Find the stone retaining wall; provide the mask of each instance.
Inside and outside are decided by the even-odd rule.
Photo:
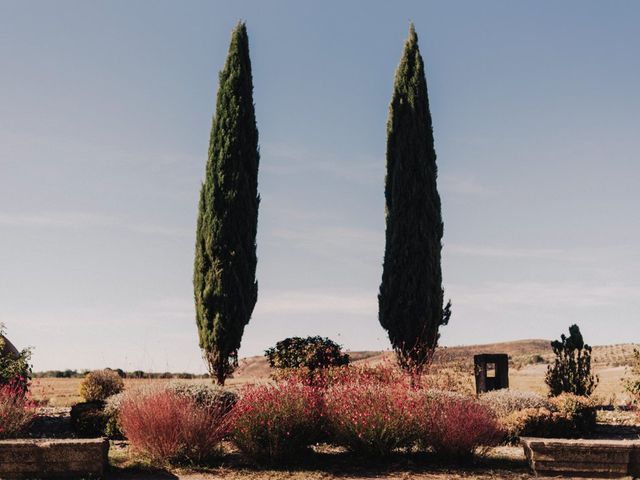
[[[522,443],[529,465],[536,475],[553,476],[559,475],[580,476],[592,478],[614,478],[637,477],[640,471],[640,440],[603,440],[520,438]]]
[[[97,478],[102,477],[108,467],[108,459],[109,441],[104,439],[19,439],[0,441],[0,479],[7,479],[60,478],[86,477]]]

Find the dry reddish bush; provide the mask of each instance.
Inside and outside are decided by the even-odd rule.
[[[0,387],[0,438],[8,438],[15,437],[29,425],[35,416],[36,412],[36,404],[30,398],[28,392],[25,392],[25,384],[24,379],[18,379]]]
[[[317,388],[293,382],[285,382],[275,385],[260,385],[244,387],[232,411],[234,427],[232,436],[235,443],[244,453],[255,459],[270,462],[291,459],[316,441],[320,437],[322,426],[322,395]]]
[[[471,457],[478,448],[485,448],[498,444],[504,435],[495,417],[490,409],[473,398],[469,397],[439,395],[435,398],[429,395],[421,395],[422,401],[416,415],[418,434],[418,443],[424,447],[431,447],[437,454],[449,459],[461,459]]]
[[[336,442],[356,452],[371,456],[388,456],[396,449],[410,447],[415,440],[416,410],[416,393],[401,383],[391,384],[374,381],[355,381],[332,386],[326,392],[325,397],[327,425],[330,434]]]
[[[358,383],[365,384],[384,384],[389,385],[404,384],[409,386],[411,382],[411,377],[402,370],[387,363],[383,363],[375,366],[363,365],[349,365],[338,367],[319,369],[313,371],[305,368],[289,369],[281,370],[274,375],[275,380],[292,383],[298,383],[323,389],[336,385],[354,384]]]
[[[132,450],[149,458],[155,463],[176,462],[188,461],[198,463],[219,453],[221,442],[231,429],[231,417],[221,406],[218,410],[197,405],[193,399],[181,395],[169,389],[160,389],[135,392],[126,396],[120,407],[120,424],[125,435],[129,440]]]

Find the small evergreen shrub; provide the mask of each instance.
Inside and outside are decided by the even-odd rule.
[[[125,393],[123,392],[108,397],[105,401],[103,412],[105,418],[104,435],[105,436],[111,439],[121,439],[125,438],[120,421],[120,411],[122,403],[124,399]]]
[[[0,439],[12,438],[17,436],[28,427],[34,418],[36,413],[36,405],[24,391],[23,385],[19,382],[14,382],[0,386]]]
[[[101,402],[111,396],[121,392],[124,388],[124,383],[121,377],[113,370],[106,369],[104,370],[99,370],[88,373],[80,384],[80,395],[84,398],[86,402]]]
[[[155,464],[186,462],[201,463],[220,453],[221,442],[231,429],[231,416],[221,409],[215,411],[196,404],[194,400],[167,388],[142,390],[127,394],[121,403],[119,418],[123,433],[129,441],[133,451],[149,459]]]
[[[234,426],[232,436],[234,443],[248,456],[258,461],[274,462],[291,460],[303,452],[321,436],[322,396],[319,390],[313,387],[297,383],[286,382],[276,385],[259,385],[244,387],[232,412]]]
[[[591,432],[595,428],[597,415],[595,402],[587,397],[564,393],[552,399],[553,404],[559,413],[570,420],[571,427],[571,432],[577,435],[583,434]]]
[[[552,437],[563,437],[568,436],[571,429],[571,420],[551,408],[541,407],[533,407],[515,411],[500,419],[500,423],[505,433],[505,440],[509,443],[517,443],[520,437],[530,436],[547,438]]]
[[[440,396],[435,400],[424,394],[421,407],[417,409],[417,432],[418,443],[424,448],[431,447],[438,455],[448,459],[458,460],[471,458],[475,452],[485,448],[497,445],[502,439],[504,434],[493,413],[487,406],[470,397]]]
[[[577,325],[572,325],[569,329],[569,338],[562,334],[560,340],[551,342],[552,349],[555,355],[554,365],[549,365],[545,380],[552,397],[565,393],[569,393],[581,396],[589,396],[597,386],[598,378],[591,373],[591,356],[592,348],[585,343]]]
[[[548,405],[544,406],[532,407],[514,411],[504,417],[500,417],[500,423],[505,432],[505,437],[508,442],[517,442],[520,436],[531,436],[547,438],[552,437],[565,437],[569,438],[582,436],[593,431],[596,424],[596,412],[595,403],[587,397],[581,397],[570,394],[563,394],[551,399]]]
[[[490,408],[498,418],[503,418],[515,412],[527,409],[536,409],[541,408],[552,409],[551,402],[544,396],[531,392],[524,392],[505,389],[501,389],[484,393],[479,396],[479,401]]]
[[[271,367],[278,369],[290,369],[305,368],[312,371],[317,369],[343,366],[349,364],[349,358],[348,354],[342,352],[340,345],[327,338],[317,336],[303,338],[297,337],[293,337],[277,342],[276,346],[265,351],[265,355]]]
[[[372,457],[387,457],[396,449],[410,447],[415,440],[416,408],[416,398],[412,391],[403,384],[383,384],[375,382],[354,382],[334,385],[327,390],[325,395],[327,427],[331,438],[337,443],[357,453]]]
[[[71,407],[71,424],[72,428],[78,437],[83,438],[96,438],[104,435],[107,419],[104,411],[105,403],[102,401],[81,402]]]

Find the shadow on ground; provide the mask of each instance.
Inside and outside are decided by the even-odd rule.
[[[416,477],[440,479],[461,478],[498,478],[511,479],[530,478],[527,465],[523,458],[515,455],[511,458],[507,455],[492,455],[473,462],[452,462],[446,463],[429,453],[411,453],[399,454],[377,461],[333,448],[324,448],[322,446],[299,457],[296,461],[283,465],[268,465],[252,463],[237,452],[228,453],[216,464],[203,468],[176,468],[174,472],[139,470],[134,468],[114,469],[107,478],[111,480],[121,480],[134,479],[139,480],[188,479],[261,479],[278,478],[295,480],[312,479],[365,479],[394,478],[407,479]],[[511,450],[520,452],[520,448]]]

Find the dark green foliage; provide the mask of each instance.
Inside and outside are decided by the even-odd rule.
[[[104,425],[104,436],[111,439],[125,439],[120,422],[120,409],[125,396],[124,391],[115,395],[109,397],[105,400],[105,404],[103,409]]]
[[[103,436],[108,421],[108,417],[104,412],[105,402],[101,401],[85,402],[76,404],[71,409],[71,426],[76,435],[81,438],[94,438]]]
[[[14,348],[10,348],[10,344],[6,342],[4,335],[4,325],[0,324],[0,386],[11,383],[15,387],[27,390],[32,374],[32,368],[29,362],[31,357],[31,349],[25,349],[18,351]]]
[[[553,366],[549,366],[545,379],[552,397],[565,393],[569,393],[581,396],[589,396],[597,386],[598,378],[591,373],[591,356],[592,348],[585,343],[577,325],[572,325],[569,329],[570,336],[561,335],[561,340],[551,342],[551,346],[555,355],[555,360]]]
[[[386,206],[386,244],[383,273],[379,297],[379,321],[387,331],[401,366],[412,371],[420,372],[431,359],[439,337],[439,327],[447,324],[450,316],[450,302],[443,310],[443,298],[441,264],[441,241],[443,234],[440,198],[437,189],[437,169],[431,118],[423,60],[419,52],[417,36],[412,23],[400,63],[397,69],[387,125],[387,169],[385,190]]]
[[[211,374],[221,385],[237,365],[237,354],[245,326],[249,322],[257,299],[256,264],[256,239],[259,201],[257,186],[259,160],[258,139],[253,100],[252,78],[247,31],[244,23],[239,23],[233,32],[227,59],[219,78],[216,109],[211,132],[206,172],[200,195],[196,238],[194,276],[193,280],[199,343]]]
[[[288,338],[277,343],[275,347],[270,348],[264,352],[271,367],[280,369],[301,368],[306,368],[310,370],[348,365],[349,361],[349,354],[342,353],[341,346],[329,339],[318,336],[305,338],[295,337]]]
[[[505,432],[506,440],[511,443],[517,443],[520,437],[570,438],[583,437],[592,433],[596,426],[596,419],[597,413],[595,404],[591,399],[571,394],[563,394],[553,398],[549,408],[528,408],[514,412],[501,420]]]
[[[555,399],[554,404],[558,410],[559,414],[571,420],[571,428],[576,435],[582,435],[587,434],[593,431],[596,425],[597,417],[596,405],[594,401],[585,396],[581,396],[573,394],[562,394]]]
[[[34,378],[82,378],[86,375],[82,372],[78,372],[77,370],[72,370],[68,369],[63,371],[59,370],[53,370],[37,372],[34,372],[33,375]]]

